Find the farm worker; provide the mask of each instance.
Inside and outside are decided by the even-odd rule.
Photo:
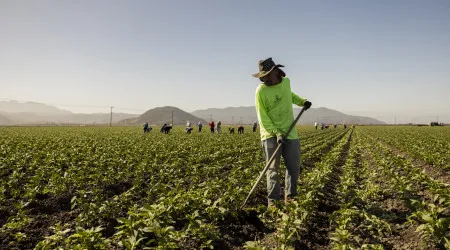
[[[217,123],[216,127],[217,133],[220,133],[221,129],[221,122],[220,119]]]
[[[282,147],[272,164],[268,169],[266,174],[267,178],[268,205],[273,206],[275,201],[280,200],[280,183],[278,175],[278,170],[280,163],[280,158],[282,155],[286,165],[285,186],[285,202],[287,202],[297,195],[297,183],[300,170],[300,143],[297,130],[293,129],[290,134],[286,134],[294,120],[292,104],[299,106],[304,106],[306,111],[311,107],[311,103],[305,99],[300,97],[291,91],[290,80],[280,68],[285,66],[275,64],[271,57],[258,62],[259,72],[253,75],[255,78],[259,78],[262,82],[256,89],[255,98],[255,103],[257,115],[259,121],[262,145],[267,163],[278,147],[278,143],[282,143]]]
[[[215,133],[214,132],[215,125],[213,121],[212,120],[209,124],[210,129],[211,133]]]
[[[148,122],[145,122],[144,126],[143,124],[143,132],[146,133],[147,132],[149,125],[148,127]]]
[[[198,126],[197,124],[198,128],[198,132],[201,132],[202,129],[202,125],[203,126],[201,122],[199,120]]]
[[[186,129],[185,129],[187,133],[189,133],[190,134],[193,129],[192,127],[191,129],[191,124],[188,120],[186,124]]]
[[[253,132],[256,132],[257,124],[257,122],[254,122],[253,125]]]
[[[160,132],[165,132],[165,129],[167,126],[166,122],[165,124],[163,124],[162,128],[161,126]]]
[[[316,121],[314,124],[316,130],[317,130],[318,124]]]

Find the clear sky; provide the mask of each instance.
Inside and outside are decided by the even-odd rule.
[[[212,107],[249,106],[254,104],[254,93],[259,82],[250,75],[258,71],[257,60],[269,57],[286,66],[285,71],[291,80],[293,91],[312,101],[314,107],[323,106],[345,112],[370,115],[377,117],[450,115],[450,1],[405,0],[401,1],[250,1],[166,0],[120,1],[0,0],[0,98],[36,101],[45,103],[94,106],[113,106],[142,110],[168,105],[176,106],[187,111]],[[63,107],[76,112],[109,112],[104,108]]]

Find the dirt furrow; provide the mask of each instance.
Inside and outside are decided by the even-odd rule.
[[[329,237],[329,233],[331,229],[329,221],[329,217],[335,211],[339,209],[336,191],[336,187],[339,183],[340,177],[342,173],[342,167],[345,163],[346,159],[348,155],[353,131],[351,131],[348,139],[341,153],[338,163],[334,165],[331,174],[330,172],[329,182],[326,184],[321,192],[323,194],[320,199],[318,206],[318,210],[313,215],[307,230],[306,235],[301,236],[300,240],[294,244],[297,249],[328,249],[330,241]]]

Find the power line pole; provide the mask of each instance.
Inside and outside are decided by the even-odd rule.
[[[111,106],[110,109],[111,109],[110,116],[110,127],[112,127],[112,112],[113,106]]]

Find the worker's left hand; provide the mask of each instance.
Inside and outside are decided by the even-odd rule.
[[[303,106],[304,106],[305,110],[307,110],[311,107],[312,103],[310,101],[306,101]]]

